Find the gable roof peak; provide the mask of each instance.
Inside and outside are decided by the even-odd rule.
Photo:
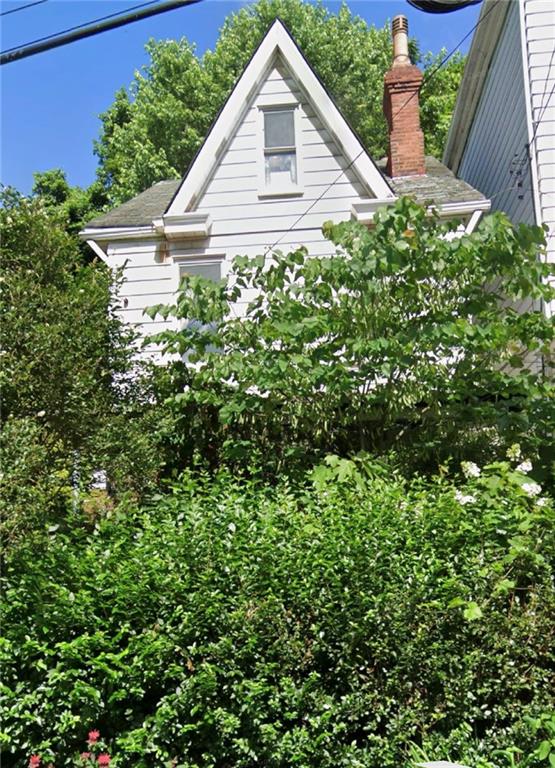
[[[308,62],[281,18],[276,18],[271,25],[240,76],[216,119],[166,211],[167,215],[180,214],[193,210],[221,155],[237,128],[252,100],[254,92],[265,76],[278,50],[285,65],[295,79],[321,121],[341,148],[351,168],[361,181],[377,198],[394,199],[394,193]]]

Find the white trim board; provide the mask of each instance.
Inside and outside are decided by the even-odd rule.
[[[280,20],[275,20],[235,86],[166,212],[171,215],[192,211],[213,171],[250,104],[259,85],[279,57],[283,60],[323,124],[344,154],[350,166],[373,196],[393,201],[396,196],[366,151],[309,65],[296,44]]]

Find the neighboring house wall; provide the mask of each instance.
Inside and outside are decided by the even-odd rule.
[[[514,221],[535,223],[533,195],[526,150],[528,135],[526,116],[526,103],[520,41],[520,26],[518,2],[511,1],[504,28],[490,65],[489,71],[466,143],[458,170],[458,175],[483,192],[492,202],[492,209],[505,211]],[[516,186],[519,177],[524,185],[520,188]]]
[[[521,9],[521,20],[523,35],[523,52],[527,66],[527,79],[525,83],[527,94],[528,117],[533,165],[532,177],[538,219],[549,227],[548,240],[548,259],[555,264],[555,91],[555,10],[551,0],[522,0]],[[555,314],[555,302],[551,302],[550,313]]]
[[[482,9],[481,22],[473,42],[444,158],[447,165],[459,176],[477,188],[491,199],[491,209],[504,211],[515,222],[546,224],[549,229],[547,236],[547,259],[555,263],[555,93],[555,11],[551,0],[487,0]],[[551,316],[555,311],[555,301],[543,308]],[[477,88],[480,92],[479,100],[472,99]],[[519,309],[525,310],[529,305],[522,304]]]

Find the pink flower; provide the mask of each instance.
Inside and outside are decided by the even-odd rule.
[[[87,760],[91,758],[91,752],[82,752],[80,755],[81,760]]]
[[[29,768],[38,768],[40,765],[41,761],[41,757],[37,755],[32,755],[29,761]]]
[[[104,754],[100,754],[97,759],[97,764],[100,766],[109,766],[111,759],[110,755],[105,753]]]
[[[88,735],[88,742],[89,744],[93,744],[97,742],[100,736],[100,732],[97,730],[91,730]]]

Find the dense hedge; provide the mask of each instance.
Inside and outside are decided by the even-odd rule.
[[[553,621],[555,602],[552,569],[555,552],[554,508],[527,476],[502,463],[478,473],[472,465],[457,489],[443,479],[404,481],[370,466],[366,475],[352,463],[337,459],[315,472],[305,485],[273,488],[223,475],[207,478],[187,476],[169,493],[142,510],[121,508],[95,520],[72,520],[51,533],[42,551],[23,546],[4,571],[3,730],[6,765],[25,766],[33,752],[59,767],[71,765],[91,728],[99,728],[116,766],[195,766],[289,768],[392,767],[406,764],[413,743],[432,759],[452,758],[477,766],[479,756],[501,765],[493,750],[518,746],[530,760],[541,736],[527,719],[553,710]]]

